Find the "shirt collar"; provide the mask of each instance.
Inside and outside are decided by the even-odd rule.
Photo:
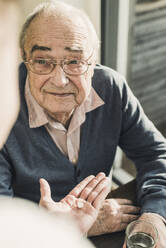
[[[91,88],[89,95],[83,103],[74,110],[73,116],[70,123],[68,131],[71,132],[85,121],[85,114],[105,104],[104,103],[104,102],[99,96],[94,89],[95,88]],[[28,80],[27,76],[25,87],[25,97],[28,109],[29,119],[29,127],[32,128],[36,128],[47,124],[51,122],[48,118],[46,113],[45,113],[43,108],[39,105],[31,94]],[[59,126],[59,122],[54,122],[58,124]]]

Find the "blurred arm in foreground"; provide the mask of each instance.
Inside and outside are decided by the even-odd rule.
[[[19,107],[19,102],[18,87],[17,83],[18,79],[17,80],[18,56],[18,29],[19,13],[18,0],[0,0],[0,56],[1,60],[0,73],[0,89],[1,87],[0,94],[0,114],[1,118],[0,133],[0,149],[4,144],[15,121],[18,113]]]

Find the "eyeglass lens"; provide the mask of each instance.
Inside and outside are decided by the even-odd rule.
[[[83,73],[86,72],[87,68],[88,68],[88,64],[86,61],[76,60],[66,60],[62,62],[61,66],[65,73],[69,74],[78,75]],[[30,63],[31,70],[35,73],[40,74],[48,74],[53,71],[53,70],[56,66],[56,63],[53,62],[49,60],[40,59],[36,59],[31,62],[33,63]]]

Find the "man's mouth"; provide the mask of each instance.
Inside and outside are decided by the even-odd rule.
[[[65,97],[70,96],[75,94],[73,93],[60,93],[48,92],[49,94],[59,97]]]

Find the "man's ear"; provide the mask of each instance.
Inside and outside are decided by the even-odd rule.
[[[20,55],[23,60],[23,58],[24,53],[21,48],[19,49],[20,51]]]
[[[95,51],[94,53],[90,61],[88,61],[92,64],[91,65],[88,71],[89,71],[90,74],[89,74],[91,77],[92,78],[94,74],[94,69],[96,65],[97,61],[97,55]]]
[[[92,78],[94,74],[94,69],[96,65],[97,59],[95,58],[97,57],[93,58],[91,63],[92,63],[90,70],[91,76]]]
[[[24,50],[20,48],[20,52],[21,58],[23,61],[26,59],[26,55],[25,50]]]
[[[94,64],[91,69],[91,79],[93,77],[94,73]]]

